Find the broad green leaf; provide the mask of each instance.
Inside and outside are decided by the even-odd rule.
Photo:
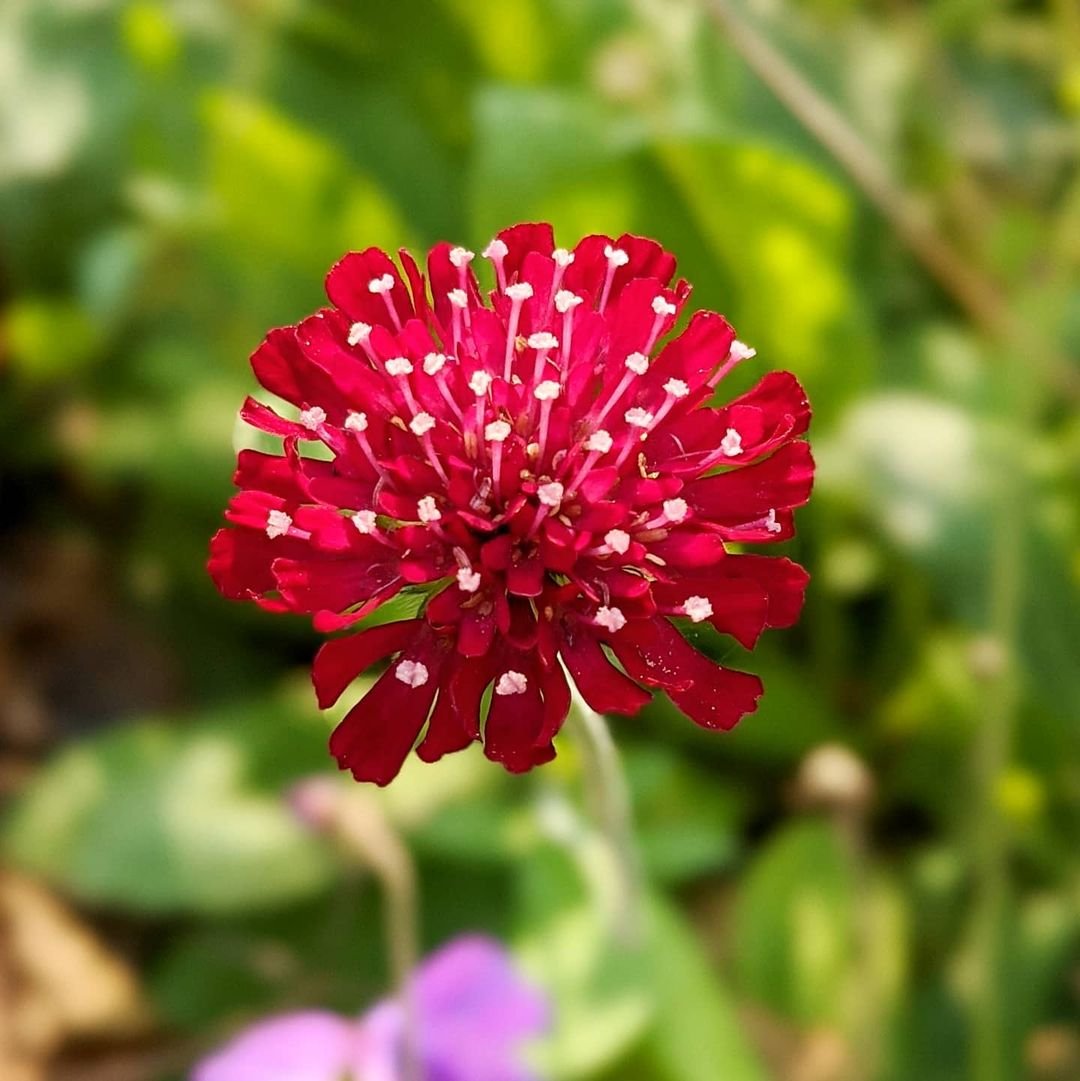
[[[836,835],[823,822],[807,821],[788,825],[767,844],[750,867],[739,894],[733,938],[740,984],[747,994],[781,1014],[803,1023],[838,1023],[849,1005],[847,984],[853,952],[854,887],[851,867]]]
[[[282,798],[283,771],[303,771],[309,759],[306,742],[322,751],[318,732],[307,731],[301,748],[280,710],[250,711],[244,726],[212,724],[186,730],[152,721],[115,730],[69,747],[41,772],[14,807],[3,832],[3,845],[11,859],[88,901],[162,912],[193,911],[224,912],[272,907],[316,893],[330,885],[332,864],[326,851],[293,819]],[[251,775],[258,770],[272,787],[258,788]],[[270,770],[257,763],[272,759]]]

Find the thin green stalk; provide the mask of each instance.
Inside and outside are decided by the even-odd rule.
[[[1016,463],[1009,464],[1007,450],[997,454],[998,479],[992,541],[988,623],[990,641],[998,647],[1001,657],[1000,670],[986,674],[974,763],[977,792],[974,827],[977,893],[973,920],[979,979],[973,1004],[971,1073],[974,1081],[1006,1081],[1009,1071],[1003,1028],[1004,998],[1002,954],[1004,920],[1008,894],[1006,827],[997,795],[999,782],[1008,765],[1017,700],[1015,657],[1022,583],[1023,536],[1022,489]]]
[[[568,722],[578,741],[583,755],[587,797],[604,836],[611,848],[619,880],[619,906],[616,931],[626,941],[634,941],[639,937],[643,919],[644,877],[634,830],[630,792],[618,751],[604,717],[592,710],[575,691]]]

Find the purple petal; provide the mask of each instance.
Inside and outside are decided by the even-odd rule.
[[[356,1047],[359,1034],[357,1024],[329,1012],[311,1011],[291,1014],[259,1023],[244,1031],[221,1050],[196,1066],[190,1081],[342,1081],[356,1057]]]
[[[532,1081],[534,1075],[521,1064],[523,1044],[546,1030],[549,1012],[543,997],[518,977],[505,950],[493,941],[477,936],[459,939],[437,952],[418,968],[414,981],[424,1081]],[[360,1019],[362,1035],[353,1069],[365,1081],[398,1081],[393,1064],[399,1060],[403,1027],[399,1007],[390,1002],[381,1004]]]

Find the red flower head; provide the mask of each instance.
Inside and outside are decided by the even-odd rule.
[[[409,253],[400,252],[402,271],[378,248],[348,254],[329,273],[326,290],[333,305],[296,325],[271,331],[251,360],[260,384],[300,410],[292,420],[249,398],[241,413],[250,425],[283,439],[283,455],[241,451],[227,527],[213,538],[209,569],[222,593],[277,611],[308,613],[321,633],[347,629],[403,589],[422,590],[426,599],[418,617],[372,627],[323,644],[312,672],[320,705],[332,705],[361,671],[385,658],[390,665],[330,737],[331,753],[358,779],[387,784],[412,749],[429,761],[481,739],[487,756],[518,772],[548,760],[571,701],[567,673],[596,711],[632,714],[660,687],[696,724],[727,730],[754,708],[763,688],[757,677],[720,667],[687,644],[674,621],[705,622],[751,648],[764,628],[792,625],[800,610],[807,574],[790,560],[727,552],[726,544],[779,542],[793,535],[793,509],[807,501],[814,467],[804,434],[811,411],[794,376],[775,372],[726,406],[708,404],[721,377],[753,354],[715,312],[696,312],[680,335],[669,338],[690,291],[683,280],[671,287],[676,260],[653,241],[633,236],[584,238],[573,251],[555,247],[551,226],[522,223],[499,234],[482,253],[493,264],[496,287],[485,299],[472,268],[474,253],[442,243],[429,252],[426,281]],[[317,458],[301,452],[315,442]]]

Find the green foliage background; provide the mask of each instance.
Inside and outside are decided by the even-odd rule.
[[[375,886],[291,819],[280,796],[296,778],[332,770],[303,670],[315,640],[305,625],[220,600],[203,573],[206,544],[229,494],[239,403],[254,383],[245,359],[268,327],[294,321],[320,304],[324,270],[348,248],[459,241],[479,250],[496,229],[519,220],[552,219],[564,244],[589,231],[641,231],[675,250],[698,305],[724,311],[760,355],[734,383],[776,366],[795,370],[813,399],[819,484],[792,551],[814,574],[804,621],[744,660],[767,684],[761,711],[728,736],[699,732],[662,701],[615,730],[630,778],[649,886],[647,935],[638,955],[612,937],[617,880],[581,792],[588,780],[570,739],[554,766],[514,781],[472,756],[408,771],[381,799],[420,863],[426,944],[475,928],[502,934],[555,997],[560,1022],[541,1058],[550,1077],[639,1081],[944,1081],[1080,1077],[1080,377],[1074,360],[1080,343],[1080,15],[1072,2],[769,0],[734,7],[854,126],[862,159],[878,161],[1006,324],[988,328],[750,68],[704,0],[397,0],[9,0],[0,10],[0,635],[1,726],[10,806],[2,835],[10,861],[49,880],[95,920],[143,929],[136,956],[163,1035],[218,1039],[243,1020],[303,1002],[356,1011],[386,986]],[[869,802],[822,805],[824,744],[843,744],[862,762],[874,790]]]

